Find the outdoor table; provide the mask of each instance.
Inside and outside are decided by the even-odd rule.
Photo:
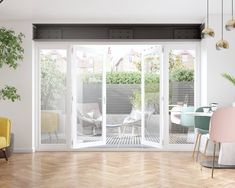
[[[118,128],[118,136],[120,139],[122,135],[121,130],[121,126],[124,124],[107,124],[106,127],[109,128]]]

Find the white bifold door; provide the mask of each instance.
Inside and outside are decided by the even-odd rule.
[[[106,143],[106,88],[106,76],[105,72],[106,68],[105,64],[106,62],[106,46],[100,45],[80,45],[76,46],[73,46],[72,71],[73,99],[73,129],[72,133],[73,137],[73,148],[93,147],[107,144]]]
[[[164,138],[164,148],[171,149],[191,149],[194,141],[194,124],[182,125],[182,113],[186,110],[194,111],[199,104],[200,94],[200,80],[198,74],[199,70],[198,47],[197,43],[193,44],[184,43],[165,45],[163,54],[163,46],[152,43],[138,43],[134,42],[128,43],[123,42],[95,43],[87,42],[77,44],[73,43],[45,42],[38,42],[36,50],[36,88],[38,92],[34,93],[37,99],[36,104],[38,112],[36,116],[38,124],[37,129],[37,137],[38,148],[44,150],[71,149],[91,147],[109,147],[114,148],[131,147],[162,147]],[[194,116],[189,118],[193,120]]]
[[[88,44],[74,45],[72,52],[71,78],[72,86],[72,126],[73,148],[77,148],[92,147],[108,145],[110,140],[113,140],[128,144],[127,140],[134,140],[145,146],[160,147],[162,143],[162,64],[162,49],[160,45],[122,44],[114,44],[110,45],[98,44],[94,45]]]
[[[36,55],[37,57],[37,70],[36,74],[38,79],[37,80],[38,85],[37,89],[39,90],[36,94],[36,98],[38,98],[36,104],[38,107],[38,124],[37,130],[38,144],[38,149],[66,149],[69,145],[69,133],[71,122],[71,117],[70,96],[70,74],[70,70],[69,66],[70,58],[68,46],[62,45],[43,44],[38,46]]]

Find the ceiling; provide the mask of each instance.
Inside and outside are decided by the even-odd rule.
[[[206,0],[5,0],[0,5],[0,20],[32,20],[36,22],[69,22],[92,23],[201,23],[206,14]],[[221,0],[211,0],[211,13],[220,13]],[[231,0],[225,0],[225,6],[226,12],[229,12],[231,8]]]

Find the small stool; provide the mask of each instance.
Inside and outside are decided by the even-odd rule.
[[[106,127],[109,128],[118,128],[118,137],[121,138],[122,133],[121,132],[121,128],[122,124],[107,124]]]

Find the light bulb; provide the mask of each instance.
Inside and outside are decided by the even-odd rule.
[[[225,26],[226,30],[230,31],[235,29],[235,20],[233,19],[232,19],[228,21]]]
[[[207,27],[203,29],[202,33],[203,37],[207,38],[212,37],[216,36],[215,35],[215,33],[213,29],[208,27]]]
[[[219,50],[228,49],[229,47],[229,43],[225,40],[222,39],[220,40],[216,43],[216,49]]]

